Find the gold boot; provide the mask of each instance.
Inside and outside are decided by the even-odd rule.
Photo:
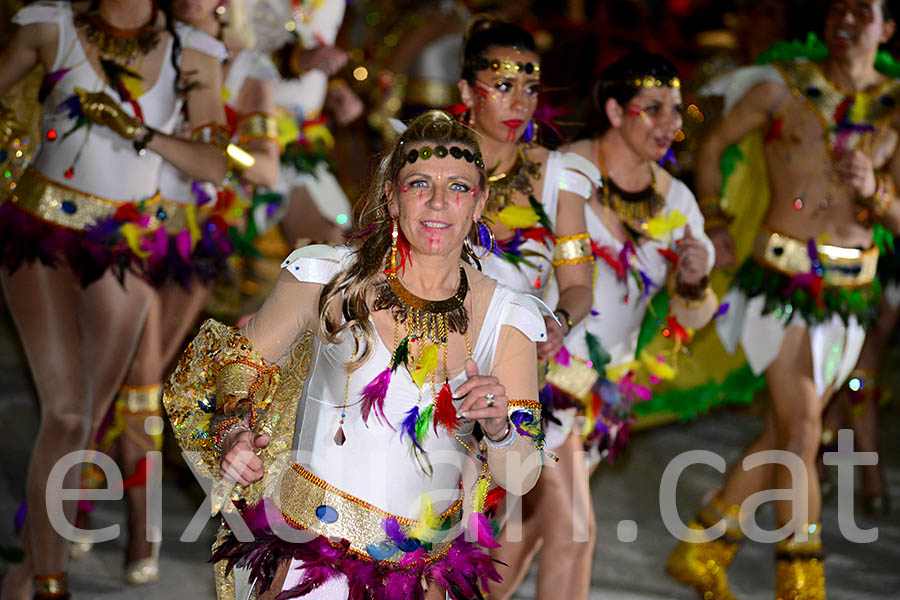
[[[824,600],[826,596],[825,589],[824,558],[821,541],[819,524],[813,524],[808,527],[810,531],[807,542],[798,542],[791,538],[778,543],[776,547],[776,592],[775,596],[777,600]]]
[[[667,572],[676,580],[695,589],[703,600],[737,600],[728,587],[726,569],[732,561],[743,538],[738,519],[738,505],[727,505],[716,496],[700,511],[698,515],[689,525],[690,529],[701,530],[712,526],[723,518],[727,524],[725,536],[706,542],[693,543],[682,540],[669,557],[667,564]]]

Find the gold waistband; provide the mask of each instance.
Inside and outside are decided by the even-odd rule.
[[[817,247],[818,256],[824,271],[823,277],[826,284],[843,287],[856,287],[870,284],[875,278],[879,255],[877,246],[865,250],[820,244]],[[809,255],[808,243],[776,232],[762,230],[757,235],[754,246],[753,257],[760,264],[788,276],[807,273],[812,270],[812,262]]]
[[[292,526],[302,528],[327,537],[349,540],[351,551],[365,558],[372,558],[366,548],[381,544],[388,539],[384,526],[384,519],[395,518],[404,534],[408,536],[411,529],[421,525],[420,521],[392,514],[378,508],[331,485],[297,464],[293,464],[291,469],[287,470],[281,485],[280,508],[285,520]],[[443,523],[441,530],[432,532],[435,538],[431,540],[430,561],[445,555],[455,539],[455,535],[447,535],[462,519],[462,497],[436,518]],[[396,563],[404,558],[405,552],[399,551],[382,561]]]
[[[15,192],[8,197],[9,201],[42,220],[71,229],[83,230],[114,216],[117,210],[124,206],[131,205],[143,216],[150,217],[145,230],[154,230],[163,225],[167,232],[173,234],[188,228],[188,222],[184,205],[165,200],[158,193],[142,202],[121,202],[85,193],[50,180],[30,167],[22,175],[18,182]]]
[[[556,363],[552,365],[546,376],[546,381],[567,394],[584,402],[588,402],[592,397],[591,389],[600,377],[597,371],[585,361],[571,354],[568,365],[563,365]]]

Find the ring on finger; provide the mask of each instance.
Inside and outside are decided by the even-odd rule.
[[[485,395],[486,401],[487,408],[488,407],[493,407],[495,403],[495,397],[493,393],[489,393]]]

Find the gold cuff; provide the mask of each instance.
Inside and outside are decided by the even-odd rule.
[[[210,122],[199,126],[194,129],[191,135],[191,140],[212,144],[224,152],[230,141],[230,136],[226,127],[218,123]]]
[[[591,262],[594,260],[591,244],[590,236],[586,231],[578,234],[555,238],[555,243],[553,265],[555,267]]]
[[[239,144],[246,144],[251,141],[258,139],[269,139],[278,141],[278,132],[277,121],[274,116],[262,113],[252,113],[241,117],[237,128],[238,140]]]
[[[530,412],[535,413],[540,416],[542,409],[542,404],[540,401],[527,399],[510,399],[508,402],[508,413],[509,415],[518,410],[526,410]]]
[[[160,414],[162,409],[161,395],[162,391],[162,384],[153,384],[145,386],[122,386],[115,400],[117,410],[129,414],[142,414],[146,413],[155,414]]]

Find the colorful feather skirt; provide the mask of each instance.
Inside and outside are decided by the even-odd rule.
[[[195,280],[209,282],[227,269],[226,259],[236,251],[236,230],[233,207],[222,207],[219,202],[201,207],[166,201],[157,195],[138,202],[122,203],[84,193],[47,179],[33,169],[27,169],[20,178],[14,191],[0,203],[0,266],[12,274],[24,263],[37,261],[50,266],[65,265],[73,271],[84,287],[97,280],[110,268],[122,282],[129,271],[158,286],[172,278],[187,288]]]
[[[274,590],[277,600],[300,598],[335,580],[344,580],[351,600],[423,600],[430,585],[442,586],[453,600],[481,599],[491,581],[501,581],[489,555],[476,545],[464,540],[459,528],[462,515],[462,500],[458,501],[442,513],[436,514],[427,507],[420,521],[393,515],[332,486],[295,463],[286,473],[281,489],[279,506],[267,499],[253,506],[240,505],[241,515],[253,536],[252,541],[239,541],[232,531],[214,549],[212,562],[226,561],[228,570],[236,568],[246,569],[251,582],[260,594],[270,590],[279,568],[293,560],[299,561],[302,574],[288,589]]]

